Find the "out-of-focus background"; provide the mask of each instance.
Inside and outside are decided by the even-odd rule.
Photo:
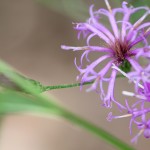
[[[45,4],[46,0],[42,2],[34,0],[0,0],[0,58],[7,62],[23,74],[30,78],[38,80],[46,85],[53,85],[76,82],[76,77],[78,74],[73,62],[75,56],[79,56],[80,54],[69,51],[65,51],[61,50],[60,45],[62,44],[78,46],[84,45],[84,43],[77,40],[76,33],[73,29],[72,22],[77,22],[78,19],[82,19],[76,15],[71,18],[71,13],[67,13],[60,8],[66,7],[72,10],[72,5],[65,5],[61,0],[52,7]],[[98,150],[102,149],[109,150],[113,150],[114,148],[91,134],[79,128],[74,126],[68,122],[54,118],[47,118],[37,117],[27,114],[12,114],[4,117],[1,124],[0,137],[0,149],[3,150],[86,150]],[[77,88],[57,90],[49,92],[47,93],[54,95],[63,106],[75,113],[83,117],[113,134],[119,138],[130,144],[130,139],[137,133],[133,126],[133,136],[130,136],[128,127],[129,123],[129,119],[117,120],[110,122],[106,121],[106,116],[109,111],[102,107],[100,102],[99,97],[96,93],[92,92],[89,93],[85,92],[86,86],[81,92],[77,86]],[[133,85],[129,85],[126,79],[117,79],[116,97],[121,101],[125,98],[120,94],[122,89],[126,90],[130,90]],[[138,143],[135,146],[137,150],[142,150],[140,149],[148,150],[150,146],[150,141],[140,136]],[[96,1],[96,4],[96,7],[106,7],[102,1]],[[88,9],[89,4],[95,3],[95,1],[85,1]],[[111,111],[116,114],[120,114],[115,107]],[[86,11],[82,18],[83,19],[86,15]]]

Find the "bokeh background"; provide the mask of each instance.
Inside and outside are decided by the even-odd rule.
[[[45,85],[55,85],[67,83],[72,83],[76,82],[76,77],[78,74],[73,62],[75,56],[79,56],[80,54],[69,51],[65,51],[61,50],[60,45],[62,44],[78,46],[79,45],[84,45],[83,41],[78,41],[76,37],[76,33],[73,29],[72,22],[76,22],[83,19],[87,16],[87,9],[90,4],[95,3],[97,7],[105,7],[103,1],[96,1],[92,0],[84,1],[87,6],[84,7],[79,18],[79,12],[75,11],[79,7],[78,3],[74,5],[72,0],[66,2],[61,0],[53,1],[47,5],[47,1],[27,0],[0,0],[0,58],[11,65],[27,77],[38,80]],[[48,118],[38,117],[27,114],[11,114],[4,117],[1,124],[0,137],[0,149],[3,150],[86,150],[104,150],[115,150],[112,146],[101,140],[89,133],[63,120],[55,118]],[[128,127],[129,119],[115,120],[111,122],[106,121],[106,117],[109,111],[102,107],[100,102],[99,97],[96,93],[92,92],[89,93],[85,92],[86,86],[81,92],[78,86],[77,88],[57,90],[48,92],[46,93],[54,95],[61,104],[69,110],[103,128],[126,142],[130,144],[130,139],[136,134],[136,130],[133,126],[133,136],[130,136]],[[122,89],[131,91],[133,85],[128,83],[126,79],[118,79],[116,89],[116,96],[120,101],[125,99],[120,93]],[[137,144],[133,146],[138,150],[149,150],[150,144],[149,139],[146,139],[141,136]],[[115,107],[111,110],[115,114],[120,114]],[[111,1],[111,5],[115,5],[113,1]]]

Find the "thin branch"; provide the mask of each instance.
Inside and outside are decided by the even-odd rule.
[[[58,85],[50,86],[46,86],[44,87],[44,91],[47,91],[56,89],[69,88],[77,87],[83,85],[88,85],[93,83],[95,81],[90,81],[92,82],[86,82],[82,84],[80,83],[66,84]]]

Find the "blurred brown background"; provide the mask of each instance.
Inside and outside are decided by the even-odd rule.
[[[76,34],[72,27],[72,23],[75,20],[53,11],[47,7],[33,0],[0,0],[0,57],[22,73],[31,78],[38,80],[46,85],[54,85],[66,83],[71,83],[75,82],[78,72],[75,68],[73,61],[76,54],[70,51],[63,51],[60,47],[61,44],[72,45],[76,46],[79,45],[84,45],[76,39]],[[111,150],[115,149],[110,145],[87,132],[79,128],[75,127],[71,124],[63,120],[43,118],[22,114],[24,115],[9,115],[4,118],[1,127],[0,149],[3,150],[104,150]],[[59,90],[47,92],[54,95],[62,105],[73,112],[87,119],[97,125],[105,129],[129,144],[132,137],[129,133],[128,127],[129,119],[117,120],[112,121],[111,123],[106,121],[107,113],[111,110],[106,110],[100,106],[99,96],[95,92],[86,93],[85,89],[80,92],[79,87],[76,88]],[[148,150],[150,146],[150,141],[142,137],[139,138],[138,144],[134,145],[138,150]],[[116,92],[120,93],[122,89],[129,90],[130,86],[133,86],[128,84],[126,79],[118,79]],[[125,98],[120,94],[116,94],[118,99],[122,100]],[[112,110],[115,114],[120,113],[115,108]],[[100,7],[103,5],[101,1],[97,2]],[[88,0],[88,4],[94,2]],[[137,134],[135,131],[133,135]]]

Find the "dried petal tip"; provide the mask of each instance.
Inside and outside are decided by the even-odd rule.
[[[127,96],[131,96],[131,97],[135,96],[135,94],[131,92],[126,91],[122,91],[122,94]]]
[[[75,50],[76,47],[69,46],[63,45],[61,45],[61,48],[65,50]]]
[[[72,51],[84,50],[88,49],[88,46],[82,47],[77,47],[71,46],[61,45],[61,48],[65,50],[74,50]]]
[[[70,50],[70,47],[65,45],[61,45],[61,49],[68,50]]]
[[[105,0],[106,5],[109,11],[112,12],[111,6],[110,5],[108,1],[109,0]]]

